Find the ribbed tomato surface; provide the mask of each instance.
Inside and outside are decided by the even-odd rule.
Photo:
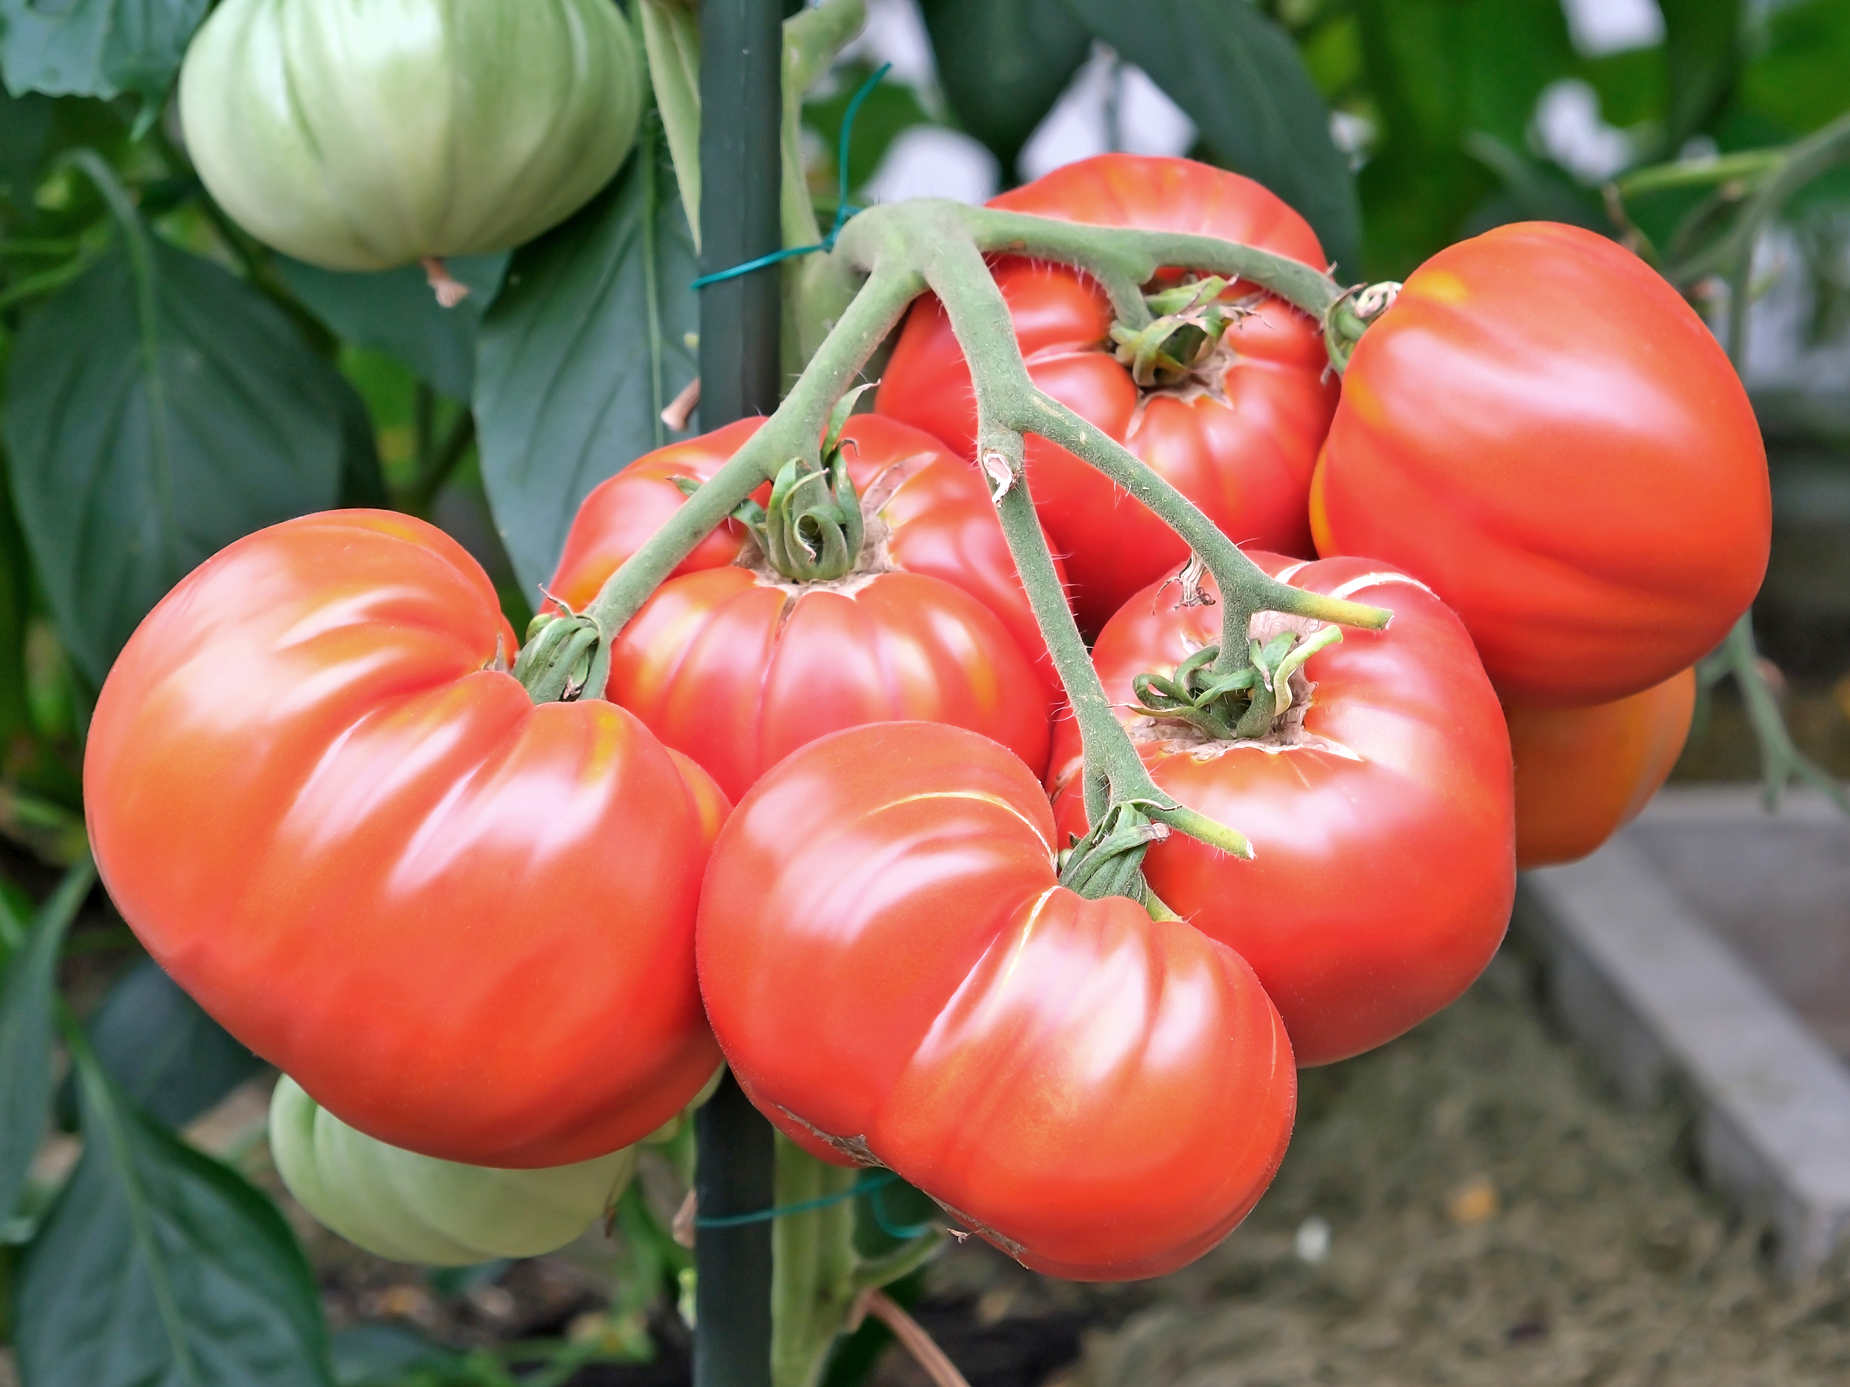
[[[1246,301],[1251,313],[1226,333],[1224,354],[1204,379],[1170,389],[1140,389],[1113,354],[1111,305],[1097,285],[1076,270],[1000,256],[992,266],[1035,384],[1122,443],[1187,495],[1234,540],[1302,556],[1312,553],[1305,506],[1317,450],[1327,432],[1337,393],[1317,324],[1283,302],[1236,283],[1225,297]],[[1307,222],[1258,182],[1184,159],[1108,154],[1077,162],[992,200],[992,206],[1069,221],[1213,236],[1266,249],[1323,269],[1328,262]],[[1081,624],[1094,631],[1134,592],[1180,567],[1187,549],[1157,517],[1076,458],[1042,439],[1028,445],[1029,481],[1046,530],[1066,559]],[[880,386],[878,410],[931,432],[965,457],[975,457],[976,411],[967,366],[937,299],[927,296],[914,305]]]
[[[1188,727],[1134,715],[1132,680],[1145,670],[1169,673],[1190,654],[1219,640],[1220,607],[1175,605],[1174,588],[1139,593],[1106,627],[1095,646],[1095,665],[1158,784],[1182,802],[1248,835],[1255,858],[1238,860],[1178,834],[1149,849],[1146,878],[1165,904],[1248,960],[1281,1012],[1300,1064],[1324,1064],[1382,1044],[1453,1000],[1481,971],[1503,938],[1514,891],[1512,770],[1501,710],[1458,619],[1417,582],[1358,559],[1298,563],[1256,552],[1254,560],[1295,586],[1388,608],[1396,614],[1386,632],[1345,631],[1342,641],[1312,655],[1303,670],[1307,682],[1278,734],[1260,742],[1208,741]],[[1067,720],[1058,725],[1054,758],[1061,832],[1084,832],[1077,729]],[[1267,637],[1289,623],[1255,623]]]
[[[770,772],[739,806],[717,844],[702,900],[698,942],[703,997],[732,1069],[755,1103],[788,1134],[827,1160],[887,1166],[932,1195],[965,1224],[1035,1269],[1073,1279],[1132,1279],[1174,1270],[1218,1242],[1250,1209],[1274,1174],[1289,1136],[1297,1092],[1290,1048],[1275,1010],[1239,956],[1182,923],[1158,923],[1124,897],[1090,902],[1055,884],[1054,825],[1044,790],[1006,749],[964,730],[935,724],[879,724],[814,741]]]
[[[849,420],[841,436],[846,460],[869,523],[862,568],[835,582],[796,584],[768,570],[754,549],[742,555],[745,533],[731,522],[709,538],[628,624],[613,646],[609,693],[664,739],[702,764],[734,799],[788,752],[824,733],[869,722],[924,718],[967,727],[1001,741],[1037,771],[1046,765],[1050,717],[1061,695],[981,476],[928,435],[892,420],[865,414]],[[682,495],[670,477],[706,480],[747,438],[760,421],[745,421],[642,459],[595,490],[580,508],[551,590],[572,605],[583,605]]]
[[[497,664],[515,653],[492,586],[478,565],[440,530],[400,514],[350,510],[306,517],[250,535],[202,564],[157,606],[130,641],[102,689],[87,747],[85,797],[91,841],[109,893],[156,960],[241,1042],[288,1073],[342,1121],[391,1145],[456,1162],[501,1167],[557,1166],[600,1156],[639,1139],[681,1110],[719,1061],[695,988],[692,929],[702,870],[725,805],[705,773],[668,750],[633,715],[605,701],[537,706]]]
[[[1661,683],[1717,645],[1760,588],[1770,545],[1771,503],[1764,447],[1748,396],[1708,328],[1666,282],[1630,252],[1588,231],[1548,223],[1507,225],[1444,250],[1420,267],[1356,347],[1314,486],[1312,513],[1319,553],[1366,555],[1426,581],[1463,619],[1500,694],[1516,704],[1571,706],[1611,701]]]

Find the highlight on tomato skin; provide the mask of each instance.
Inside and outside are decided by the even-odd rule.
[[[703,773],[682,766],[632,714],[602,700],[536,705],[502,666],[514,650],[490,580],[459,545],[434,527],[400,513],[349,511],[311,515],[249,535],[202,564],[160,603],[131,638],[99,696],[85,761],[85,806],[99,873],[122,914],[162,967],[242,1043],[292,1076],[342,1122],[395,1147],[464,1164],[516,1168],[563,1165],[603,1156],[654,1131],[703,1087],[718,1060],[694,981],[693,928],[701,874],[725,804]]]
[[[1055,884],[1053,815],[1037,778],[1003,747],[958,727],[900,722],[851,729],[814,741],[777,766],[741,801],[716,844],[702,902],[697,944],[703,998],[733,1073],[761,1111],[803,1147],[836,1164],[882,1164],[935,1197],[957,1220],[1034,1269],[1075,1280],[1121,1280],[1158,1275],[1188,1263],[1223,1238],[1255,1204],[1281,1160],[1295,1111],[1296,1074],[1283,1024],[1251,970],[1235,953],[1179,921],[1157,921],[1125,897],[1088,901]]]
[[[833,583],[795,583],[775,572],[736,521],[715,531],[637,613],[612,645],[609,696],[636,714],[668,745],[691,755],[736,799],[784,755],[821,734],[866,722],[914,718],[948,722],[990,735],[1039,768],[1046,764],[1051,716],[1064,698],[981,477],[930,436],[890,418],[851,416],[840,433],[843,455],[867,519],[868,536],[855,571]],[[647,456],[594,490],[580,508],[549,591],[581,606],[685,498],[673,479],[708,479],[763,423],[749,419]]]
[[[1308,659],[1294,718],[1260,741],[1209,740],[1190,726],[1153,720],[1137,712],[1133,680],[1146,671],[1166,672],[1221,637],[1219,605],[1180,605],[1174,585],[1154,585],[1129,601],[1100,634],[1093,655],[1101,680],[1159,786],[1184,804],[1249,835],[1256,856],[1238,861],[1178,833],[1152,846],[1144,860],[1145,877],[1162,901],[1198,929],[1233,948],[1251,965],[1284,1019],[1299,1064],[1326,1064],[1383,1044],[1455,1000],[1485,967],[1503,939],[1515,890],[1514,813],[1510,749],[1501,709],[1459,620],[1420,583],[1370,561],[1350,558],[1305,562],[1249,551],[1258,565],[1293,585],[1392,610],[1393,622],[1381,632],[1352,629]],[[1058,723],[1051,784],[1062,835],[1086,830],[1077,728]]]
[[[1439,252],[1418,269],[1356,347],[1312,488],[1311,517],[1319,554],[1368,555],[1425,581],[1463,619],[1502,698],[1527,706],[1583,706],[1629,696],[1662,682],[1718,645],[1760,587],[1770,547],[1771,498],[1764,446],[1750,400],[1712,332],[1672,287],[1629,251],[1589,231],[1548,222],[1499,227]]]
[[[1523,869],[1571,861],[1587,856],[1638,815],[1668,777],[1682,750],[1692,723],[1696,694],[1696,672],[1688,668],[1649,690],[1606,704],[1564,709],[1506,706],[1505,712],[1515,764],[1516,842],[1518,867]]]
[[[1179,489],[1235,540],[1306,557],[1313,552],[1304,505],[1316,458],[1336,405],[1337,387],[1317,324],[1280,300],[1235,286],[1225,298],[1240,301],[1244,315],[1228,329],[1221,349],[1195,377],[1169,388],[1141,388],[1114,355],[1111,305],[1097,284],[1074,269],[998,256],[991,261],[1034,383],[1110,435]],[[1107,153],[1073,163],[991,200],[991,206],[1065,220],[1216,236],[1286,255],[1322,270],[1327,263],[1314,231],[1288,204],[1254,181],[1186,159]],[[1182,566],[1188,549],[1154,514],[1071,454],[1039,437],[1027,442],[1028,479],[1045,528],[1066,560],[1081,628],[1094,632],[1136,591]],[[968,367],[937,299],[927,295],[914,304],[880,384],[878,411],[931,432],[962,457],[975,457],[976,411]]]

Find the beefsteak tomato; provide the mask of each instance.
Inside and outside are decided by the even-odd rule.
[[[954,726],[896,723],[855,728],[814,741],[772,770],[739,805],[716,845],[701,905],[698,942],[703,997],[734,1074],[762,1112],[811,1152],[839,1164],[885,1165],[930,1194],[957,1218],[1034,1269],[1077,1280],[1155,1276],[1184,1264],[1217,1242],[1246,1214],[1272,1177],[1289,1137],[1297,1092],[1290,1048],[1275,1009],[1238,955],[1178,921],[1156,922],[1128,898],[1085,899],[1056,884],[1053,820],[1045,793],[1025,766],[998,744]]]
[[[295,257],[335,270],[379,270],[430,256],[474,254],[513,248],[566,218],[608,182],[636,141],[646,75],[638,45],[624,17],[605,0],[398,0],[387,6],[362,0],[225,0],[207,17],[189,46],[178,89],[188,154],[216,201],[248,232]]]
[[[1567,706],[1609,702],[1660,684],[1716,646],[1759,589],[1770,547],[1771,502],[1764,447],[1748,396],[1709,329],[1667,283],[1631,253],[1592,232],[1546,222],[1503,226],[1440,252],[1417,270],[1355,348],[1313,488],[1311,515],[1320,554],[1368,555],[1422,579],[1461,616],[1500,695],[1518,705]]]
[[[1505,707],[1515,765],[1516,845],[1518,867],[1523,869],[1583,858],[1637,816],[1665,781],[1681,753],[1691,725],[1696,695],[1695,671],[1686,669],[1660,685],[1611,703],[1567,709]]]
[[[719,1055],[702,1015],[693,968],[693,924],[704,861],[726,805],[704,772],[665,748],[632,714],[601,700],[537,706],[501,667],[514,651],[493,587],[477,563],[438,529],[396,513],[350,511],[309,516],[260,531],[223,550],[182,581],[138,628],[104,684],[89,737],[84,789],[91,843],[109,893],[155,959],[241,1042],[297,1078],[318,1103],[366,1135],[427,1156],[496,1167],[556,1166],[603,1156],[652,1132],[681,1109],[711,1076]]]
[[[1386,631],[1344,630],[1341,642],[1316,652],[1294,677],[1292,709],[1267,738],[1247,741],[1211,740],[1190,726],[1137,715],[1132,681],[1143,671],[1168,672],[1221,635],[1217,605],[1178,606],[1158,587],[1138,595],[1103,629],[1094,651],[1096,668],[1159,786],[1183,803],[1249,835],[1256,856],[1244,862],[1177,834],[1151,847],[1144,861],[1145,878],[1165,904],[1249,961],[1283,1017],[1300,1064],[1325,1064],[1382,1044],[1455,999],[1485,966],[1503,937],[1514,892],[1512,770],[1501,710],[1459,620],[1419,583],[1358,559],[1298,563],[1255,552],[1255,562],[1295,586],[1394,610]],[[1064,720],[1055,732],[1056,815],[1064,833],[1085,832],[1077,728]],[[1320,624],[1262,613],[1253,626],[1261,638]]]
[[[437,1266],[475,1265],[495,1259],[538,1256],[565,1246],[601,1217],[631,1179],[637,1161],[633,1147],[567,1166],[513,1170],[466,1165],[404,1151],[360,1133],[318,1105],[287,1075],[280,1077],[271,1099],[269,1130],[271,1152],[279,1175],[295,1200],[319,1222],[361,1248],[391,1260]]]
[[[1337,393],[1318,325],[1282,301],[1235,284],[1222,297],[1242,312],[1204,368],[1176,386],[1142,389],[1114,355],[1111,305],[1101,289],[1077,270],[1002,256],[992,262],[1032,378],[1040,388],[1105,431],[1193,500],[1220,528],[1237,540],[1305,556],[1312,552],[1304,505],[1318,448],[1327,432]],[[1328,264],[1309,224],[1263,186],[1238,175],[1184,159],[1108,154],[1076,162],[993,200],[991,206],[1069,221],[1208,235],[1268,249],[1322,269]],[[1133,592],[1182,566],[1188,549],[1155,515],[1081,461],[1044,439],[1031,438],[1027,450],[1028,478],[1043,524],[1067,563],[1081,625],[1096,631]],[[881,383],[878,410],[931,432],[966,457],[975,457],[976,411],[969,371],[940,304],[928,296],[913,306]]]
[[[1046,766],[1051,715],[1063,696],[980,475],[929,436],[890,419],[864,414],[847,420],[839,440],[868,523],[858,570],[832,582],[793,583],[771,569],[736,521],[716,530],[650,599],[613,642],[608,693],[669,744],[695,758],[735,799],[782,757],[822,733],[874,721],[926,719],[967,727],[998,739],[1038,771]],[[578,512],[550,590],[569,605],[582,607],[683,498],[674,476],[704,482],[762,422],[749,420],[644,457],[593,491]]]

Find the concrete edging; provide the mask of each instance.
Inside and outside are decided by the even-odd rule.
[[[1540,945],[1549,967],[1553,1005],[1569,1031],[1603,1058],[1630,1103],[1655,1103],[1668,1083],[1682,1087],[1698,1106],[1698,1150],[1705,1174],[1753,1215],[1767,1219],[1778,1237],[1777,1262],[1784,1271],[1797,1274],[1816,1267],[1850,1236],[1850,1071],[1733,950],[1684,904],[1645,854],[1622,833],[1584,861],[1524,874],[1514,926]],[[1657,823],[1674,814],[1727,808],[1711,795],[1703,806],[1667,804]]]

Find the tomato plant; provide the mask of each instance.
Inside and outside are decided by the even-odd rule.
[[[634,1172],[637,1156],[631,1147],[571,1165],[515,1170],[466,1165],[401,1150],[362,1134],[316,1104],[290,1077],[282,1076],[273,1092],[268,1133],[277,1170],[293,1197],[320,1222],[365,1249],[392,1260],[439,1266],[473,1266],[500,1257],[532,1257],[561,1248],[606,1214]]]
[[[873,721],[919,719],[949,722],[995,737],[1036,769],[1044,767],[1058,683],[980,477],[928,435],[889,419],[864,414],[845,421],[838,445],[866,520],[862,553],[849,573],[828,581],[795,582],[775,570],[760,548],[737,564],[746,536],[737,521],[712,532],[638,613],[611,649],[610,694],[672,746],[694,757],[735,798],[793,749],[829,731]],[[744,421],[646,457],[594,490],[579,512],[549,590],[568,604],[583,605],[685,496],[673,478],[706,481],[756,430],[756,421]]]
[[[1760,587],[1770,543],[1771,503],[1764,448],[1750,403],[1721,347],[1677,292],[1635,256],[1597,235],[1572,227],[1531,223],[1499,228],[1445,250],[1422,265],[1354,350],[1312,495],[1311,514],[1320,553],[1365,555],[1394,565],[1428,583],[1463,619],[1500,694],[1517,703],[1560,706],[1610,701],[1663,682],[1717,645]]]
[[[1277,726],[1256,739],[1218,735],[1196,723],[1144,716],[1133,682],[1146,671],[1171,671],[1216,639],[1219,614],[1211,604],[1177,605],[1174,587],[1138,593],[1101,632],[1093,655],[1107,694],[1129,724],[1157,783],[1184,803],[1225,823],[1245,825],[1253,840],[1254,860],[1239,862],[1180,834],[1151,847],[1143,866],[1151,888],[1170,909],[1246,958],[1280,1010],[1300,1064],[1324,1064],[1381,1044],[1453,1000],[1481,972],[1503,937],[1514,887],[1513,818],[1509,744],[1496,698],[1457,619],[1418,583],[1358,559],[1293,563],[1274,555],[1253,555],[1262,567],[1305,589],[1374,602],[1395,612],[1387,631],[1345,631],[1340,642],[1315,651],[1293,676],[1292,705]],[[1059,725],[1054,756],[1058,820],[1065,832],[1084,833],[1086,817],[1077,782],[1080,747],[1071,723]],[[1254,632],[1268,641],[1293,628],[1282,618]]]
[[[1002,747],[961,728],[884,723],[814,741],[764,777],[721,832],[702,902],[698,940],[702,995],[733,1071],[758,1105],[794,1139],[831,1162],[885,1165],[937,1198],[964,1223],[1033,1268],[1083,1280],[1153,1276],[1192,1260],[1240,1220],[1272,1177],[1290,1130],[1296,1093],[1290,1048],[1271,1002],[1239,956],[1183,924],[1155,921],[1123,897],[1090,901],[1056,884],[1054,819],[1036,778]]]
[[[1113,307],[1095,282],[1070,269],[1006,257],[993,267],[1035,384],[1120,441],[1238,540],[1305,556],[1311,552],[1304,500],[1337,395],[1317,325],[1289,304],[1236,283],[1208,304],[1190,304],[1194,318],[1223,304],[1232,321],[1215,325],[1213,341],[1201,326],[1176,326],[1202,354],[1139,381],[1136,364],[1123,362],[1112,337]],[[1285,203],[1254,181],[1189,161],[1107,154],[1078,162],[993,200],[992,206],[1093,225],[1136,227],[1219,237],[1276,251],[1321,269],[1326,259],[1310,226]],[[1095,630],[1134,592],[1182,564],[1188,549],[1153,513],[1066,451],[1038,438],[1029,445],[1029,477],[1045,526],[1067,564],[1082,625]],[[882,381],[878,409],[934,434],[967,456],[975,456],[977,415],[966,362],[941,306],[926,298],[913,310]]]
[[[1605,704],[1566,709],[1511,706],[1505,709],[1515,763],[1516,849],[1519,868],[1530,868],[1584,857],[1639,814],[1669,775],[1688,737],[1695,703],[1697,677],[1687,669],[1648,690]]]
[[[1154,81],[1188,113],[1197,161],[1116,154],[1081,162],[981,206],[892,198],[883,148],[934,104],[844,49],[867,17],[863,1],[405,0],[391,7],[292,0],[0,0],[0,352],[6,367],[0,530],[0,834],[66,872],[37,911],[0,881],[0,1338],[25,1387],[193,1380],[206,1387],[328,1387],[336,1373],[313,1274],[278,1212],[233,1167],[175,1136],[269,1058],[282,1063],[275,1155],[306,1206],[365,1246],[440,1262],[538,1251],[599,1213],[633,1141],[709,1081],[719,1086],[674,1150],[695,1245],[670,1251],[635,1189],[620,1210],[634,1332],[667,1279],[692,1301],[701,1379],[749,1387],[852,1387],[837,1337],[865,1315],[921,1340],[881,1287],[929,1258],[946,1229],[864,1224],[898,1171],[1027,1263],[1089,1278],[1154,1274],[1202,1252],[1259,1197],[1290,1131],[1295,1066],[1374,1045],[1453,996],[1497,943],[1511,883],[1544,818],[1587,841],[1649,794],[1684,717],[1688,664],[1748,600],[1765,550],[1765,476],[1744,397],[1664,271],[1742,355],[1754,246],[1802,182],[1850,155],[1850,120],[1785,149],[1738,149],[1741,130],[1806,131],[1840,112],[1840,80],[1807,99],[1787,65],[1810,4],[1756,18],[1751,62],[1737,28],[1672,17],[1662,100],[1618,103],[1612,64],[1550,49],[1531,14],[1391,45],[1345,6],[927,0],[922,10],[955,122],[996,150],[1003,178],[1059,94]],[[1534,153],[1535,99],[1561,76],[1590,80],[1635,154],[1717,133],[1728,153],[1624,172],[1598,196]],[[1791,750],[1743,619],[1704,668],[1742,681],[1773,785],[1822,774]],[[83,1151],[63,1187],[42,1175],[61,1046]],[[100,1008],[57,992],[67,929],[71,951],[128,956]],[[85,912],[93,847],[116,905],[156,957]],[[1519,215],[1606,226],[1641,258],[1562,225],[1462,234]],[[436,1355],[431,1374],[512,1387],[512,1367]],[[1347,557],[1254,567],[1238,540],[1309,556],[1314,541]],[[1336,147],[1327,99],[1372,127],[1367,149]],[[725,799],[696,758],[747,799],[711,860]],[[599,1345],[534,1349],[559,1381]],[[701,987],[741,1083],[717,1076]],[[837,427],[876,376],[880,412]],[[1792,212],[1811,248],[1829,198]],[[1405,286],[1356,283],[1436,257]]]
[[[663,747],[633,716],[604,701],[538,706],[502,670],[512,639],[481,567],[434,526],[387,512],[338,512],[274,526],[220,552],[163,599],[118,659],[98,701],[84,769],[90,835],[107,888],[154,957],[242,1042],[292,1075],[332,1114],[378,1140],[445,1160],[513,1167],[559,1165],[605,1155],[667,1122],[705,1082],[718,1058],[693,986],[692,927],[701,873],[724,803],[705,775]]]

